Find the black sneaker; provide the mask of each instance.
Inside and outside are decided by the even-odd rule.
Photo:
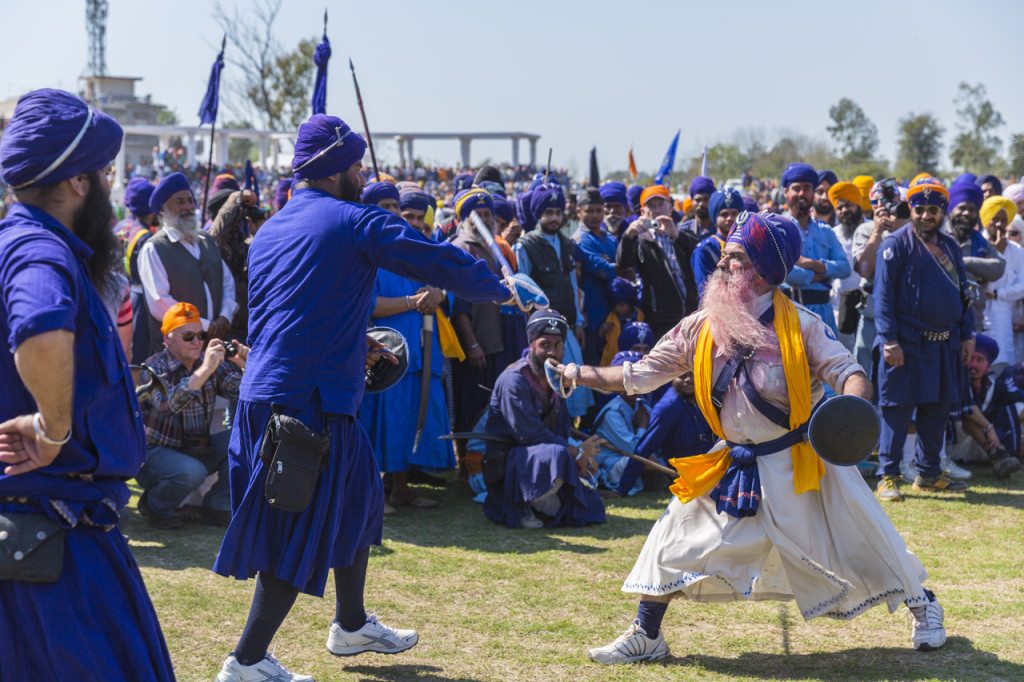
[[[1022,463],[1017,457],[1008,456],[992,460],[993,472],[995,478],[1000,480],[1009,478],[1012,474],[1021,469]]]
[[[168,516],[161,516],[152,511],[148,504],[148,489],[141,494],[138,504],[138,509],[141,515],[146,518],[148,524],[152,527],[160,529],[179,529],[184,523],[180,517],[176,514],[172,514]]]
[[[935,492],[962,492],[968,489],[968,485],[964,482],[955,480],[949,477],[946,472],[942,472],[939,476],[933,477],[924,477],[919,474],[915,479],[913,486],[914,491]]]

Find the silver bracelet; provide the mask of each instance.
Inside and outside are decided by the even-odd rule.
[[[70,427],[67,434],[62,440],[56,440],[49,438],[43,429],[41,421],[41,413],[37,412],[33,415],[33,426],[37,440],[52,446],[62,446],[70,441],[72,433]]]
[[[584,453],[581,447],[580,449],[579,447],[577,455],[575,457],[575,461],[580,461],[580,460],[583,456]]]

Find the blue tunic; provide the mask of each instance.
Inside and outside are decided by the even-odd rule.
[[[703,239],[694,251],[691,257],[691,262],[699,295],[702,295],[707,281],[716,269],[721,257],[721,253],[723,245],[723,239],[716,233]]]
[[[4,513],[43,512],[69,528],[62,574],[55,584],[0,581],[0,657],[0,679],[70,679],[157,680],[174,679],[170,659],[152,606],[127,542],[117,527],[117,511],[127,504],[129,494],[125,481],[137,473],[145,458],[145,435],[130,373],[112,321],[88,276],[87,261],[93,252],[87,245],[42,209],[16,203],[0,226],[0,333],[8,345],[0,354],[0,421],[35,412],[37,405],[15,369],[14,352],[27,338],[62,329],[75,334],[72,436],[51,465],[13,477],[0,473],[0,498],[17,498],[0,505]],[[76,475],[89,473],[91,481]]]
[[[828,225],[810,218],[806,230],[802,230],[802,256],[815,260],[822,261],[825,265],[825,280],[814,282],[815,272],[798,266],[793,268],[785,280],[791,287],[807,292],[821,292],[827,295],[831,290],[833,280],[846,278],[851,272],[851,264],[833,231]],[[834,332],[839,333],[830,301],[821,303],[804,303],[805,307],[817,314],[831,327]]]
[[[638,443],[645,433],[646,428],[635,429],[632,424],[637,410],[644,402],[637,398],[636,407],[632,407],[622,395],[615,395],[599,412],[594,421],[595,427],[595,434],[620,450],[633,453]],[[599,469],[598,478],[603,487],[614,490],[618,489],[621,477],[632,460],[603,446],[598,451],[596,458]],[[626,495],[634,495],[643,490],[643,482],[637,479],[634,485],[626,491]]]
[[[431,347],[431,375],[429,400],[424,429],[418,448],[413,452],[420,401],[423,357],[421,335],[423,315],[413,310],[385,317],[373,318],[373,324],[394,328],[406,338],[409,351],[409,366],[406,374],[397,384],[384,392],[366,395],[360,408],[359,419],[369,436],[379,469],[384,472],[403,472],[413,466],[423,469],[449,469],[455,466],[454,452],[450,441],[439,440],[449,429],[449,417],[442,384],[443,355],[441,351],[436,320]],[[423,286],[419,282],[379,269],[374,296],[391,298],[413,295]]]
[[[879,391],[879,405],[884,406],[912,406],[931,403],[960,403],[959,377],[961,373],[959,342],[972,336],[974,327],[971,307],[964,304],[961,289],[966,281],[966,273],[958,244],[946,234],[938,233],[938,245],[955,266],[959,283],[954,283],[908,224],[887,237],[879,247],[873,290],[876,329],[874,372]],[[887,365],[882,358],[881,346],[890,341],[898,341],[904,353],[904,366],[897,368]],[[921,332],[948,332],[950,340],[942,342],[926,341]]]
[[[254,237],[249,253],[250,350],[229,452],[229,465],[233,516],[213,568],[218,574],[245,579],[265,570],[308,594],[322,596],[329,568],[349,566],[357,552],[380,542],[383,510],[382,485],[367,435],[355,417],[364,392],[365,330],[371,308],[378,267],[443,288],[471,301],[507,300],[510,294],[484,263],[451,244],[431,241],[398,217],[380,208],[340,201],[316,189],[301,189]],[[257,453],[272,404],[316,430],[326,426],[331,434],[331,448],[309,507],[297,515],[270,507],[263,493],[267,473]]]
[[[604,322],[611,310],[609,299],[609,283],[616,275],[615,263],[617,240],[612,236],[602,230],[600,235],[596,236],[588,230],[582,229],[576,251],[577,262],[581,264],[583,273],[582,286],[584,297],[584,309],[587,319],[587,331],[595,334]]]

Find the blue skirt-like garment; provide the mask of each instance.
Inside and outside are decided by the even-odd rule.
[[[29,583],[17,581],[0,581],[0,680],[101,680],[113,682],[142,682],[175,680],[171,660],[152,604],[126,539],[116,527],[109,532],[96,528],[78,527],[67,531],[63,568],[59,581],[52,583]]]
[[[281,406],[280,412],[297,418],[314,431],[320,431],[327,420],[331,441],[330,451],[309,506],[298,514],[270,507],[264,492],[266,473],[259,451],[265,429],[272,415],[270,403],[240,400],[229,447],[229,475],[233,516],[212,569],[218,574],[243,579],[254,577],[257,572],[265,572],[290,583],[302,592],[322,598],[330,569],[352,565],[356,553],[382,541],[383,487],[367,436],[360,423],[347,415],[322,415],[318,400],[302,410]]]
[[[394,386],[383,392],[366,395],[360,407],[359,418],[369,437],[378,467],[383,472],[403,472],[412,467],[429,470],[454,469],[455,459],[451,442],[438,439],[449,432],[449,417],[440,375],[431,376],[428,406],[424,426],[424,432],[417,449],[413,451],[420,402],[422,371],[408,373]]]
[[[508,451],[504,479],[502,483],[488,487],[488,494],[484,504],[484,513],[490,520],[517,529],[523,515],[528,511],[531,502],[541,497],[553,487],[557,478],[564,482],[557,493],[561,505],[556,514],[545,522],[546,527],[575,526],[606,522],[604,503],[597,491],[586,488],[582,483],[575,463],[564,446],[556,444],[540,444],[513,448]]]

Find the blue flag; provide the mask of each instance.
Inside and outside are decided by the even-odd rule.
[[[312,114],[326,114],[326,96],[328,63],[331,56],[331,50],[329,41],[326,34],[327,13],[325,9],[324,20],[324,32],[321,43],[315,48],[314,57],[314,62],[317,68],[314,87],[311,100]]]
[[[217,118],[219,99],[219,89],[220,75],[224,65],[224,51],[226,43],[226,35],[222,41],[221,49],[211,69],[208,85],[199,110],[200,125],[208,123],[214,124]]]
[[[674,166],[677,147],[679,139],[680,131],[677,131],[666,153],[661,166],[658,171],[654,180],[655,184],[667,185]]]
[[[260,195],[258,182],[251,160],[247,159],[245,164],[244,175],[245,179],[244,184],[244,189],[253,191],[258,201],[260,200]]]

